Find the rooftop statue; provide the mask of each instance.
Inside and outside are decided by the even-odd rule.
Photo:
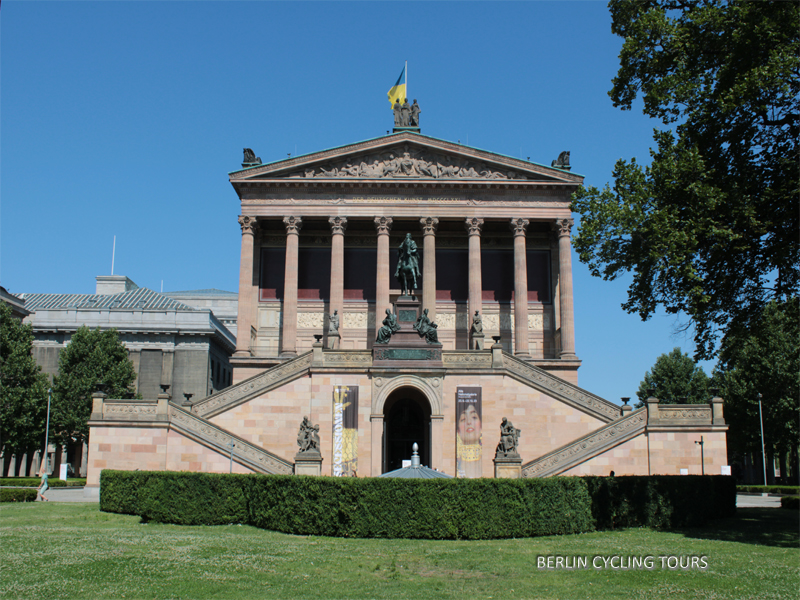
[[[398,248],[398,263],[395,276],[401,284],[403,295],[409,295],[413,290],[418,289],[417,278],[421,278],[421,274],[419,268],[419,257],[417,244],[413,240],[408,232]],[[413,286],[408,284],[413,282]]]
[[[249,148],[244,148],[243,151],[244,154],[242,166],[246,168],[255,165],[262,164],[260,157],[256,157],[254,151]]]
[[[411,107],[411,118],[410,125],[413,127],[419,127],[419,114],[422,112],[415,98]]]
[[[570,151],[564,151],[559,154],[557,159],[552,161],[551,167],[559,168],[567,170],[570,170]]]

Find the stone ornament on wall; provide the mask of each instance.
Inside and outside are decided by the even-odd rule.
[[[238,221],[241,227],[242,234],[248,233],[254,236],[257,229],[257,218],[248,216],[239,216]]]
[[[393,150],[367,154],[355,159],[351,158],[314,167],[306,167],[304,170],[288,174],[292,178],[360,178],[375,179],[398,178],[461,179],[504,180],[527,180],[528,177],[516,171],[502,168],[469,158],[435,153],[427,149],[414,150],[407,146]]]
[[[343,235],[345,233],[347,226],[347,218],[343,217],[331,217],[328,219],[331,229],[331,233],[335,235],[339,234]]]
[[[465,219],[465,226],[467,231],[469,235],[481,235],[482,229],[484,223],[484,219],[480,218],[469,218],[469,217]]]
[[[297,325],[298,329],[316,329],[321,331],[323,329],[325,320],[325,313],[321,312],[299,312],[297,315]]]
[[[287,216],[289,217],[284,217],[283,221],[286,228],[286,233],[289,234],[298,234],[298,236],[303,224],[301,217]]]
[[[438,229],[439,219],[435,217],[424,217],[420,219],[420,223],[422,231],[424,235],[434,235]]]
[[[363,312],[348,312],[343,314],[343,325],[345,329],[362,329],[373,328],[375,325],[375,316],[373,313]]]
[[[569,237],[574,221],[571,217],[567,219],[560,219],[556,221],[553,225],[553,229],[558,233],[558,237]]]
[[[516,219],[511,219],[510,226],[511,231],[513,232],[514,236],[519,236],[517,235],[525,236],[529,225],[529,220],[522,218],[514,218]]]
[[[375,217],[374,222],[376,229],[378,235],[384,234],[388,235],[391,231],[393,220],[391,217]],[[371,239],[369,243],[372,243]]]

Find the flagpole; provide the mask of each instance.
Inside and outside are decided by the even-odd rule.
[[[404,71],[405,75],[405,82],[406,92],[404,100],[407,100],[408,95],[407,76],[408,70],[407,65],[407,61],[405,61],[405,67]]]

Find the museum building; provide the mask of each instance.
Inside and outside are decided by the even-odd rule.
[[[401,466],[417,442],[422,463],[450,475],[464,477],[531,477],[570,475],[721,473],[727,462],[722,400],[714,397],[705,405],[663,405],[652,397],[642,409],[619,406],[578,387],[579,360],[575,347],[571,261],[571,195],[584,179],[570,170],[568,152],[546,166],[422,135],[417,127],[399,127],[386,136],[264,165],[247,149],[242,167],[228,175],[240,201],[241,256],[232,387],[188,402],[165,393],[144,402],[95,396],[89,448],[89,486],[97,486],[101,468],[320,474],[339,476],[377,476]],[[319,438],[319,453],[298,452],[300,422],[314,424]],[[515,435],[500,439],[502,419]],[[696,443],[702,436],[704,465]]]

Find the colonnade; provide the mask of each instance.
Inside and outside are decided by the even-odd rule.
[[[250,356],[251,329],[257,310],[257,296],[254,292],[254,249],[257,221],[256,217],[240,216],[239,221],[242,231],[236,357]],[[285,277],[284,284],[281,355],[297,355],[297,318],[299,234],[303,225],[302,217],[288,216],[283,219],[286,232]],[[558,238],[559,274],[559,307],[561,335],[561,359],[575,359],[570,233],[573,219],[559,219],[552,224]],[[509,223],[514,239],[514,280],[515,354],[524,357],[529,356],[528,335],[528,304],[526,235],[530,220],[523,218],[512,218]],[[423,238],[422,303],[433,321],[436,316],[436,235],[439,219],[435,217],[421,217],[419,221]],[[465,219],[465,226],[468,236],[468,304],[470,318],[478,311],[482,312],[481,250],[481,235],[484,223],[482,218],[470,217]],[[343,315],[344,275],[344,237],[347,227],[347,217],[334,216],[328,219],[331,230],[330,311],[338,310]],[[390,304],[390,253],[389,237],[393,222],[391,217],[374,217],[377,239],[376,305],[378,315]]]

